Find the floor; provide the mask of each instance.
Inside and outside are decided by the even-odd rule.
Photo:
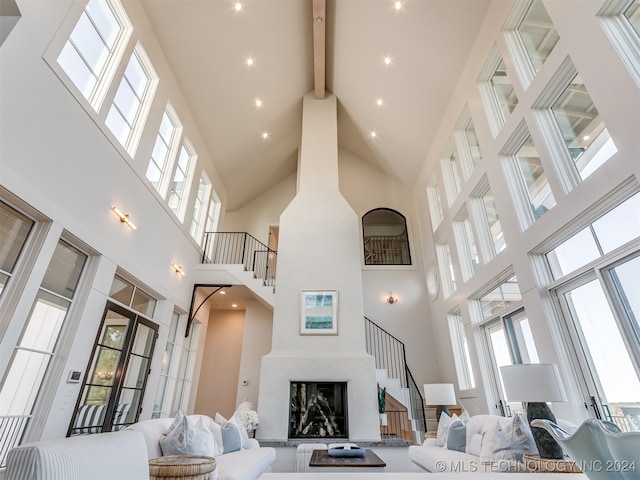
[[[370,448],[387,464],[386,472],[413,472],[408,455],[408,447],[404,447],[374,447]],[[282,473],[291,472],[295,472],[296,464],[296,447],[276,447],[276,459],[272,466],[272,472]]]

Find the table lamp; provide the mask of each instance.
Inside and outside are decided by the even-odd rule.
[[[437,384],[425,384],[423,385],[425,396],[425,403],[428,405],[436,405],[436,421],[439,421],[442,412],[449,414],[447,406],[450,405],[457,405],[453,384],[441,383]]]
[[[566,396],[560,380],[556,364],[516,364],[500,367],[505,394],[508,402],[526,402],[526,414],[528,423],[535,419],[547,419],[555,423],[557,419],[546,402],[567,402]],[[564,455],[561,446],[543,428],[531,427],[532,432],[540,457],[546,459],[562,459]]]

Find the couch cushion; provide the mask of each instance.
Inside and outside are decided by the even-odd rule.
[[[127,427],[124,431],[131,430],[141,432],[143,435],[146,443],[148,459],[155,458],[162,456],[162,452],[159,441],[162,436],[168,433],[173,422],[173,418],[159,418],[153,419],[143,420]]]
[[[476,472],[481,471],[481,465],[478,457],[466,453],[437,446],[431,446],[423,444],[419,446],[415,445],[409,447],[408,452],[411,461],[427,471],[432,472]]]
[[[275,449],[270,447],[255,448],[242,450],[217,456],[216,459],[218,475],[218,480],[254,480],[262,473],[269,470],[276,457]]]

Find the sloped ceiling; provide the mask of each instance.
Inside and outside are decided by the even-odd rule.
[[[228,211],[236,210],[295,171],[301,134],[302,97],[314,89],[313,26],[312,0],[245,0],[238,12],[231,0],[141,0],[145,10],[228,192]],[[338,144],[411,187],[421,168],[438,126],[488,9],[490,0],[405,0],[397,10],[392,0],[327,0],[325,24],[326,44],[326,89],[338,98]],[[264,103],[259,108],[254,104],[257,97]],[[391,64],[385,64],[384,56],[391,57]],[[248,58],[255,60],[252,66],[245,64]]]

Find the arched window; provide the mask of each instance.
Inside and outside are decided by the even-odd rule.
[[[362,217],[364,258],[366,265],[411,265],[411,260],[408,236],[405,217],[396,211],[385,208],[380,208],[369,211]]]

